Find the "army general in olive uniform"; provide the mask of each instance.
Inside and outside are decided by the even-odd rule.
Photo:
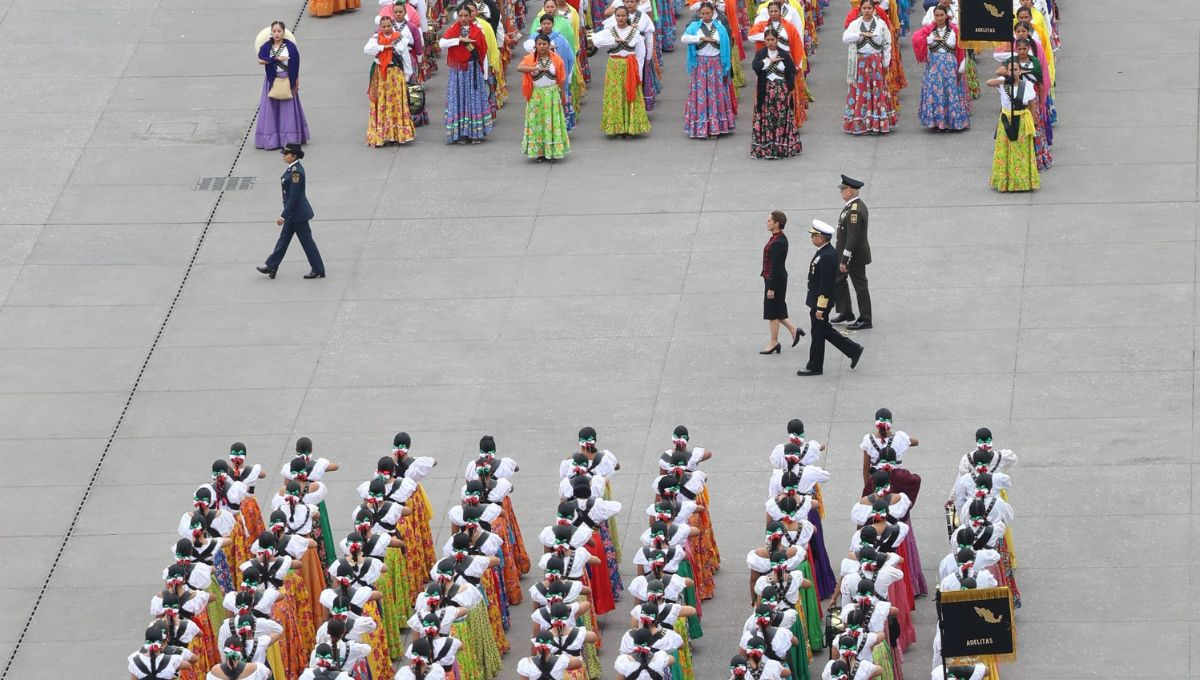
[[[839,216],[836,234],[836,249],[839,259],[837,286],[835,301],[837,314],[830,321],[835,324],[851,322],[847,329],[854,330],[872,329],[872,309],[865,267],[872,262],[868,234],[868,208],[859,196],[859,191],[863,186],[863,182],[842,175],[839,187],[845,205]],[[858,305],[858,316],[854,314],[850,294],[850,283],[853,287]]]

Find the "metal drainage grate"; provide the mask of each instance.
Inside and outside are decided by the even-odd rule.
[[[196,185],[195,189],[199,191],[229,191],[248,190],[253,188],[256,177],[231,177],[205,177],[200,179]]]

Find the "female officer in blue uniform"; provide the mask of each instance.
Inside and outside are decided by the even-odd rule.
[[[283,209],[276,223],[282,227],[274,250],[263,265],[257,267],[258,271],[274,279],[294,234],[298,238],[312,269],[303,278],[308,279],[325,278],[325,269],[317,245],[313,239],[309,222],[314,214],[305,194],[305,171],[299,161],[305,156],[300,144],[289,143],[280,151],[288,165],[281,178]]]

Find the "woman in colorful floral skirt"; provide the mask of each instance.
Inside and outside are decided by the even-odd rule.
[[[998,77],[987,81],[987,85],[998,88],[1001,102],[1001,110],[996,132],[992,173],[990,183],[992,187],[1001,192],[1028,191],[1040,188],[1040,180],[1034,148],[1035,124],[1029,106],[1037,96],[1035,90],[1024,78]]]
[[[757,76],[757,88],[753,121],[751,155],[756,158],[774,159],[791,157],[799,154],[803,148],[796,129],[793,91],[796,69],[791,57],[786,50],[780,49],[778,34],[774,28],[767,28],[763,35],[764,46],[758,50],[753,62],[753,69]]]
[[[927,62],[922,84],[918,114],[921,124],[936,131],[967,129],[970,124],[970,109],[966,86],[960,71],[960,65],[964,64],[965,54],[959,43],[959,29],[949,21],[946,8],[934,7],[934,23],[923,27],[914,34],[912,40],[915,55],[918,63]]]
[[[564,157],[570,151],[570,142],[567,132],[565,116],[565,96],[566,68],[562,59],[550,49],[550,37],[544,34],[538,34],[535,39],[535,52],[526,56],[516,69],[523,74],[523,93],[527,101],[522,146],[524,153],[530,158],[536,158],[540,163],[549,158],[552,162]]]
[[[1014,56],[1004,52],[997,52],[995,57],[1004,63],[995,71],[998,76],[1010,75],[1021,79],[1034,89],[1037,95],[1029,105],[1035,128],[1034,150],[1039,171],[1044,170],[1053,165],[1053,159],[1050,149],[1050,138],[1051,124],[1045,108],[1048,97],[1048,89],[1045,84],[1045,71],[1042,64],[1033,54],[1036,44],[1031,39],[1021,40],[1016,40],[1017,54]]]
[[[575,63],[575,55],[566,37],[555,29],[555,16],[543,14],[538,20],[539,30],[525,41],[525,50],[531,54],[535,52],[535,40],[537,35],[543,35],[549,39],[551,51],[562,59],[566,75],[563,89],[565,94],[564,117],[568,133],[574,128],[576,119],[575,98],[572,91],[576,68]]]
[[[756,51],[764,48],[763,37],[767,29],[773,29],[777,36],[778,48],[790,56],[795,74],[791,89],[793,100],[793,109],[796,130],[800,128],[806,120],[809,101],[809,94],[805,75],[808,69],[808,61],[802,32],[783,17],[783,9],[786,5],[779,0],[771,0],[766,7],[764,17],[760,19],[751,27],[749,39],[753,41]]]
[[[714,21],[715,9],[711,3],[703,2],[699,9],[700,18],[689,25],[681,39],[688,47],[689,92],[685,104],[684,131],[692,138],[703,139],[733,132],[735,126],[735,115],[730,92],[731,56],[732,41],[728,32],[720,22]]]
[[[661,62],[662,52],[657,30],[649,12],[649,4],[644,5],[645,9],[639,6],[638,0],[624,0],[623,5],[628,13],[628,23],[639,30],[642,36],[646,55],[641,74],[642,90],[647,112],[653,111],[656,97],[662,91]],[[604,21],[602,31],[616,25],[615,17],[611,16]],[[615,12],[615,5],[610,11]]]
[[[851,46],[847,73],[848,89],[843,124],[844,131],[851,134],[877,133],[882,134],[890,132],[898,123],[898,116],[893,104],[893,99],[886,83],[886,74],[892,58],[891,43],[891,34],[886,24],[875,15],[875,6],[873,0],[861,0],[859,7],[861,15],[851,21],[843,34],[842,42]]]
[[[414,139],[415,129],[408,105],[407,75],[413,72],[410,47],[413,41],[406,24],[397,29],[394,20],[386,16],[381,18],[379,31],[368,40],[363,52],[373,58],[367,92],[370,102],[370,112],[366,138],[367,146],[380,147],[389,144],[402,144]]]
[[[469,8],[460,7],[457,12],[457,21],[446,29],[438,45],[446,50],[448,70],[447,97],[445,120],[447,143],[466,143],[476,144],[483,141],[493,128],[493,117],[489,102],[489,85],[486,77],[487,59],[486,55],[487,47],[483,32],[474,24]]]
[[[651,125],[647,115],[641,84],[641,76],[647,56],[643,38],[636,27],[629,25],[628,11],[623,5],[614,11],[616,26],[592,34],[590,41],[599,48],[608,48],[608,64],[605,77],[603,110],[601,120],[601,131],[610,136],[619,135],[623,137],[649,132]]]

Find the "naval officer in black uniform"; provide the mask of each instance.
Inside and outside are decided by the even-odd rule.
[[[804,369],[797,371],[798,376],[822,375],[826,340],[851,359],[850,368],[855,368],[863,352],[863,347],[843,335],[830,325],[829,316],[836,287],[835,280],[839,262],[838,253],[829,242],[835,232],[833,227],[819,220],[813,220],[813,226],[809,231],[812,243],[817,249],[810,263],[806,304],[810,308],[811,338],[809,361]]]
[[[859,192],[865,183],[841,174],[840,192],[845,205],[839,215],[836,238],[836,250],[839,256],[839,272],[835,302],[837,314],[830,321],[835,324],[850,322],[849,330],[863,330],[872,328],[872,309],[865,267],[871,263],[871,252],[868,240],[868,208],[859,196]],[[857,319],[854,314],[850,296],[850,283],[852,282],[859,309]]]
[[[283,209],[276,221],[282,228],[275,248],[264,264],[257,267],[258,271],[274,279],[294,234],[298,238],[310,264],[310,273],[303,275],[305,279],[325,278],[325,269],[318,248],[313,239],[309,222],[315,215],[305,195],[305,171],[299,161],[305,156],[300,144],[289,143],[280,151],[288,165],[281,178]]]

